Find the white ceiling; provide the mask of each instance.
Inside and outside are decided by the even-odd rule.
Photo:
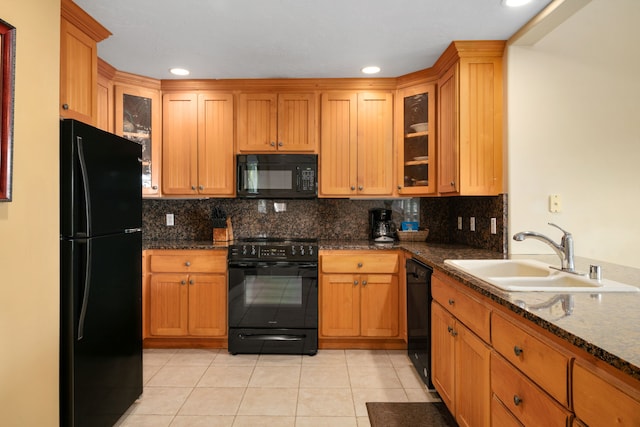
[[[177,78],[167,72],[172,66],[191,69],[190,78],[222,79],[233,78],[312,78],[363,77],[359,70],[366,65],[379,65],[383,70],[376,77],[395,77],[430,67],[452,40],[507,39],[548,4],[552,0],[533,0],[531,4],[518,8],[503,7],[500,0],[109,0],[74,0],[77,4],[114,34],[98,44],[98,56],[119,70],[159,79]]]

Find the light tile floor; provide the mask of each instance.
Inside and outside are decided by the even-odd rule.
[[[440,401],[437,393],[428,391],[418,376],[404,350],[321,350],[314,356],[278,355],[231,355],[225,350],[179,349],[145,349],[144,354],[144,390],[142,396],[117,423],[117,427],[140,426],[161,427],[165,426],[178,427],[236,427],[247,426],[292,427],[321,426],[342,427],[370,427],[365,402]]]

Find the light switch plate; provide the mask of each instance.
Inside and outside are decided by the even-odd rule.
[[[175,222],[174,221],[174,214],[170,213],[169,213],[167,214],[166,215],[166,225],[169,226],[174,226]]]

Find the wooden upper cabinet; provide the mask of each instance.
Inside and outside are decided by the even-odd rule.
[[[114,91],[115,117],[114,133],[140,143],[143,147],[142,154],[142,193],[144,197],[156,197],[161,195],[160,181],[161,171],[162,135],[162,112],[161,95],[158,82],[156,80],[157,89],[129,83],[120,83],[124,80],[123,73],[119,73],[119,77],[116,82]],[[152,79],[139,79],[143,81]]]
[[[435,99],[436,89],[434,84],[421,84],[399,90],[397,99],[396,110],[397,171],[396,187],[400,195],[407,195],[416,196],[432,194],[436,192],[436,143],[435,132],[436,124]]]
[[[343,92],[339,93],[323,93],[322,104],[319,196],[324,197],[383,196],[391,195],[393,191],[393,94],[386,92]]]
[[[98,85],[98,68],[97,43],[111,35],[110,32],[70,0],[61,0],[61,22],[60,29],[61,33],[60,50],[60,116],[66,118],[73,118],[92,125],[97,125],[98,109]]]
[[[505,46],[504,41],[480,41],[478,42],[453,42],[443,54],[435,66],[443,69],[438,82],[438,191],[442,194],[477,195],[496,195],[503,192],[503,161],[502,156],[503,96],[502,57]]]
[[[171,93],[163,95],[163,145],[162,190],[164,194],[177,195],[232,196],[235,192],[234,183],[233,120],[233,95],[229,93],[203,92],[201,93]]]
[[[316,94],[287,94],[265,93],[252,94],[244,93],[239,95],[238,140],[238,152],[243,153],[270,152],[278,151],[285,152],[316,152],[316,145],[317,126],[316,119]]]

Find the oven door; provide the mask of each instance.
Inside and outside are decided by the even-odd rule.
[[[317,328],[318,318],[318,296],[317,263],[266,262],[238,263],[234,262],[229,264],[229,328],[275,328],[279,329],[298,328]]]

